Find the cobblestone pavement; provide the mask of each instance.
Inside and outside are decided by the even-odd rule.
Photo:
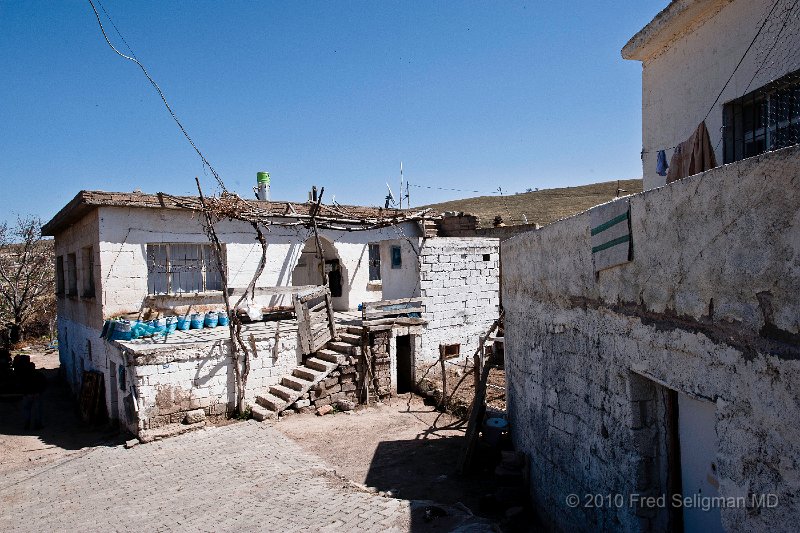
[[[389,498],[361,490],[336,476],[319,458],[304,452],[293,442],[268,425],[251,422],[200,430],[127,450],[121,447],[99,447],[57,463],[11,473],[0,480],[0,531],[371,531],[422,531],[411,524],[410,513],[413,504],[407,500]]]

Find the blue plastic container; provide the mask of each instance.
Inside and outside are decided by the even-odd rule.
[[[218,323],[218,316],[216,312],[210,312],[205,314],[204,324],[206,328],[213,328],[217,327]]]
[[[188,315],[187,315],[177,317],[176,325],[176,329],[181,331],[185,331],[190,329],[191,325],[191,321]]]
[[[218,312],[217,317],[218,315],[218,326],[228,326],[229,324],[229,318],[226,312]]]
[[[114,324],[114,328],[112,336],[112,340],[118,340],[127,341],[131,340],[131,323],[126,320],[119,320]]]
[[[202,329],[204,320],[203,316],[197,313],[191,315],[190,321],[190,325],[191,329]]]
[[[168,333],[173,333],[176,331],[177,327],[177,318],[175,317],[167,317],[166,320],[166,326],[165,333],[170,334]]]

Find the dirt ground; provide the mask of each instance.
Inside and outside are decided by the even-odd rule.
[[[29,350],[21,352],[30,355],[32,361],[46,376],[48,385],[43,395],[43,428],[38,430],[25,430],[21,409],[21,399],[17,396],[0,396],[0,477],[10,472],[27,468],[33,465],[46,464],[62,458],[78,454],[99,445],[114,445],[120,442],[117,431],[106,427],[87,427],[80,419],[76,411],[76,402],[69,392],[66,385],[58,377],[59,362],[57,350],[47,350],[42,347],[35,347]]]
[[[487,490],[485,480],[460,477],[456,472],[467,423],[447,414],[438,412],[434,406],[425,405],[421,397],[410,394],[403,394],[377,406],[354,411],[350,414],[340,413],[320,417],[313,414],[296,414],[280,420],[275,427],[308,451],[320,456],[341,475],[379,491],[390,491],[393,495],[409,499],[428,499],[448,504],[462,503],[477,513],[480,498]]]

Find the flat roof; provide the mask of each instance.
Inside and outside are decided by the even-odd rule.
[[[726,5],[735,0],[673,0],[643,28],[632,37],[622,49],[621,54],[624,59],[645,61],[665,48],[675,39],[716,14]]]
[[[180,196],[156,194],[96,191],[82,190],[69,202],[48,222],[42,227],[42,235],[53,236],[61,229],[72,224],[94,209],[100,206],[134,208],[167,209],[188,209],[187,204],[197,204],[199,196]],[[387,219],[409,214],[411,210],[375,207],[321,204],[317,215],[332,220],[341,220],[361,218],[368,219]],[[290,217],[294,215],[308,216],[314,203],[310,202],[297,203],[285,201],[271,201],[247,200],[275,217]]]

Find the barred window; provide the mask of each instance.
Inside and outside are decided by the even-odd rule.
[[[800,70],[787,75],[757,90],[726,104],[723,110],[724,128],[724,163],[730,163],[770,151],[786,147],[800,142]]]
[[[380,249],[380,245],[376,243],[370,243],[368,249],[369,277],[369,281],[381,281],[381,276]]]
[[[211,244],[174,244],[147,244],[148,281],[148,294],[175,294],[222,290],[222,281]],[[225,252],[223,247],[223,257]]]

